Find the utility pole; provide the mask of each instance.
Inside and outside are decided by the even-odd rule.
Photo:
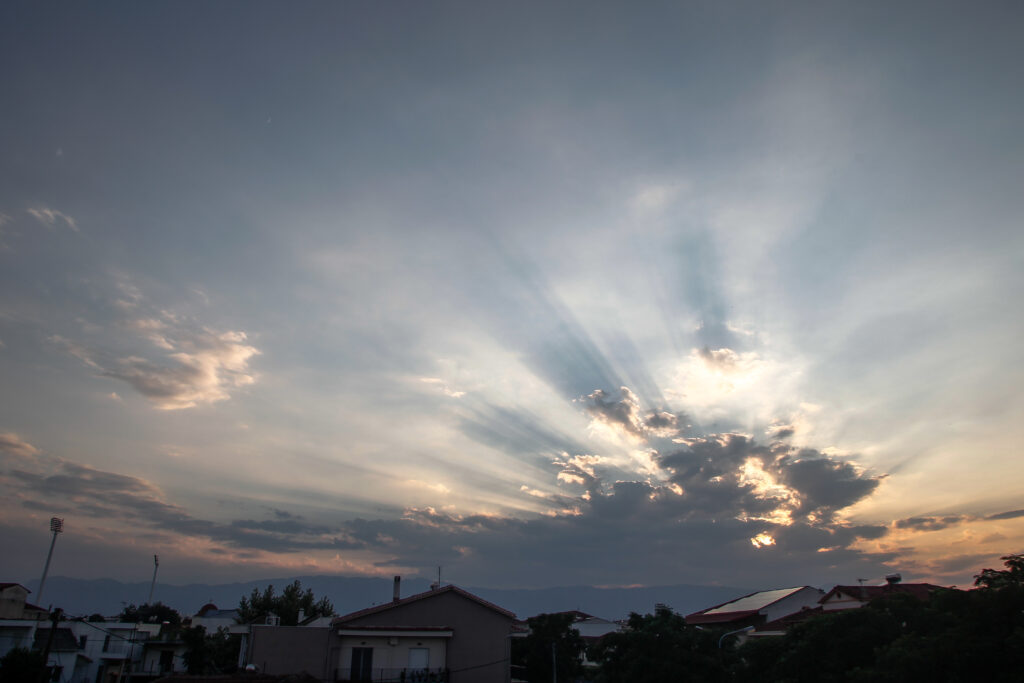
[[[158,555],[154,554],[153,558],[154,560],[154,571],[150,590],[148,599],[147,604],[151,606],[152,604],[153,596],[159,563],[158,559]]]
[[[54,638],[58,623],[62,615],[62,610],[56,607],[51,613],[51,623],[43,655],[43,667],[39,674],[38,683],[45,683],[50,678],[49,674],[48,659],[51,651]]]
[[[557,674],[556,651],[556,643],[552,642],[551,646],[552,654],[552,682],[557,683]]]
[[[54,517],[50,521],[50,529],[53,535],[44,568],[37,595],[35,601],[42,605],[42,600],[43,592],[54,549],[56,539],[58,534],[62,533],[63,529],[63,519]]]

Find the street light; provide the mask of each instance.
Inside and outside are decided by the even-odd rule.
[[[721,650],[724,639],[729,636],[744,633],[748,633],[755,630],[755,626],[751,625],[743,628],[732,631],[726,633],[721,636],[718,642],[718,648]]]
[[[43,604],[42,598],[44,587],[53,553],[56,540],[58,534],[62,533],[63,529],[63,519],[52,517],[50,521],[50,529],[53,535],[47,558],[45,563],[43,572],[39,587],[39,591],[36,599],[42,607]]]

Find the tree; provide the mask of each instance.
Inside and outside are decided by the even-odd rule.
[[[974,586],[988,589],[997,589],[1012,586],[1019,586],[1024,585],[1024,554],[1013,554],[1001,557],[1007,570],[996,570],[984,567],[979,574],[975,576]]]
[[[575,619],[572,613],[557,613],[553,614],[542,614],[528,619],[529,635],[523,639],[515,639],[514,644],[517,651],[515,659],[522,662],[526,673],[526,679],[533,683],[551,683],[554,671],[559,681],[574,681],[582,671],[581,659],[585,645],[577,630],[571,627]]]
[[[626,680],[632,683],[661,683],[665,681],[722,681],[727,679],[726,663],[732,656],[731,650],[722,651],[716,646],[720,631],[706,630],[687,625],[684,618],[666,607],[659,607],[654,615],[631,614],[626,629],[622,632],[606,634],[590,651],[590,659],[600,664],[600,670],[597,680],[603,683],[618,683]]]
[[[43,671],[45,664],[42,652],[25,648],[13,648],[0,659],[0,683],[22,683],[26,681],[37,681]]]
[[[237,667],[241,637],[230,633],[223,627],[208,635],[204,626],[184,627],[181,631],[181,638],[186,647],[184,661],[189,674],[196,675],[233,673]]]
[[[279,617],[281,625],[298,625],[299,610],[303,610],[305,617],[316,617],[331,616],[335,615],[333,605],[325,596],[317,601],[311,589],[303,591],[299,579],[285,587],[281,595],[276,595],[272,584],[267,586],[262,593],[254,588],[250,596],[241,598],[238,609],[240,623],[253,623],[265,620],[268,615],[273,614]]]
[[[181,615],[174,609],[158,601],[151,605],[147,603],[137,606],[133,603],[124,608],[118,618],[121,622],[134,623],[160,623],[167,622],[174,627],[180,625],[182,620]]]

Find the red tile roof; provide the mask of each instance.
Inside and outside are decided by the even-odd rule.
[[[823,603],[834,595],[842,594],[857,600],[869,602],[887,595],[898,594],[908,594],[922,600],[926,599],[934,591],[945,587],[926,583],[897,583],[878,586],[865,586],[837,585],[822,597],[818,602]]]
[[[451,592],[473,601],[506,617],[515,620],[515,614],[477,596],[453,585],[449,585],[440,588],[413,595],[399,600],[378,605],[337,617],[332,621],[332,625],[337,625],[369,615],[385,611],[400,606],[446,593]]]

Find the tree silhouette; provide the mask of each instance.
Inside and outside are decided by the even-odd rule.
[[[975,575],[974,585],[981,588],[996,589],[1012,586],[1019,586],[1024,585],[1024,554],[1013,554],[1001,557],[1007,570],[996,570],[984,567],[979,574]]]
[[[272,583],[261,592],[255,588],[248,598],[242,597],[239,603],[239,621],[243,623],[254,623],[264,621],[268,615],[273,614],[280,618],[280,625],[297,625],[300,609],[306,617],[334,616],[334,606],[325,596],[317,601],[311,589],[303,591],[299,580],[295,580],[292,584],[286,586],[280,595],[276,595]]]

